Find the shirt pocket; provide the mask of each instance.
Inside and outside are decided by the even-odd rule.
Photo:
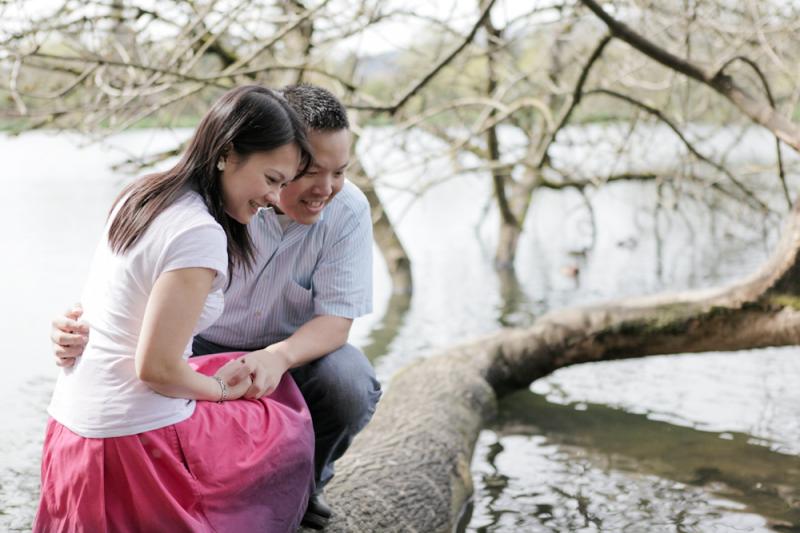
[[[302,324],[313,318],[314,307],[313,290],[306,288],[292,280],[287,284],[284,296],[288,317],[291,322],[297,324]]]

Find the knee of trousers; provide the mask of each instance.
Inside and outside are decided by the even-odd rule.
[[[375,376],[372,365],[360,350],[349,343],[341,348],[321,358],[314,373],[315,388],[322,393],[323,409],[328,423],[355,431],[362,429],[371,418],[381,395],[381,387]]]

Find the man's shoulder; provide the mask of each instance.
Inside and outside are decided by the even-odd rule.
[[[337,201],[345,203],[349,207],[361,209],[368,207],[368,201],[365,195],[361,189],[349,180],[346,180],[341,190],[334,199],[332,203],[336,203]]]
[[[323,220],[327,219],[333,222],[353,217],[359,217],[369,210],[369,203],[365,195],[356,185],[349,181],[345,181],[345,183],[341,190],[333,199],[326,210]]]

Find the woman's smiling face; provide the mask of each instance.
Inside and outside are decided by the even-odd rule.
[[[266,152],[256,152],[242,157],[233,150],[225,159],[225,166],[221,176],[224,206],[228,215],[242,224],[248,224],[259,208],[279,204],[279,196],[281,189],[295,177],[301,162],[300,152],[296,144],[292,143]]]

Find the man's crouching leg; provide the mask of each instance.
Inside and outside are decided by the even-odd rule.
[[[292,375],[307,403],[312,419],[315,435],[315,472],[316,492],[311,498],[303,525],[320,529],[327,523],[331,513],[322,496],[322,490],[334,475],[334,462],[341,457],[350,445],[356,434],[363,429],[372,417],[381,394],[381,388],[371,364],[360,350],[346,343],[343,347],[304,366],[291,370]]]

